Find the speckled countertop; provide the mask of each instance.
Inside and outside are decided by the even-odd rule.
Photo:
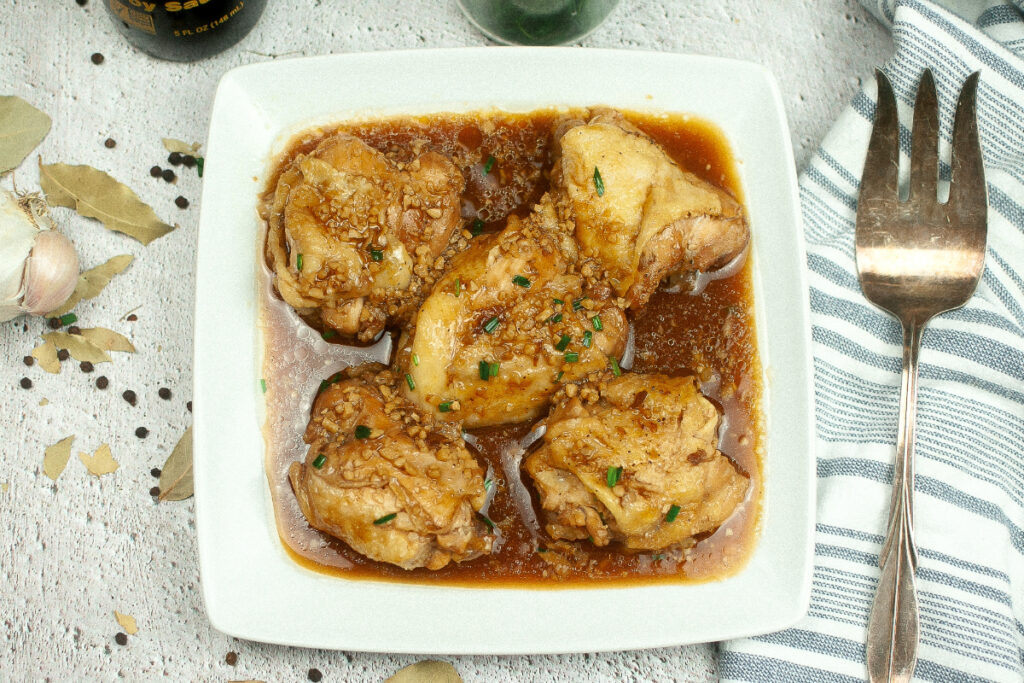
[[[467,22],[452,0],[381,0],[365,3],[299,0],[271,0],[258,27],[238,45],[216,57],[190,65],[157,61],[133,49],[115,32],[99,0],[0,0],[0,94],[16,94],[52,116],[53,128],[43,143],[13,176],[20,189],[35,189],[38,177],[35,160],[93,165],[131,186],[166,221],[181,227],[147,247],[60,208],[57,222],[76,244],[85,269],[119,254],[132,254],[136,261],[98,297],[75,307],[82,327],[109,327],[129,337],[138,349],[86,374],[70,359],[58,375],[22,363],[47,329],[45,321],[21,319],[0,326],[0,680],[306,680],[311,667],[322,671],[324,681],[380,681],[418,658],[406,655],[329,652],[244,642],[217,633],[206,620],[199,583],[192,500],[156,504],[149,490],[157,483],[150,469],[160,467],[190,422],[191,358],[196,231],[201,182],[194,171],[180,168],[174,185],[149,176],[151,165],[167,165],[161,137],[203,142],[217,79],[231,67],[290,56],[405,48],[489,45]],[[699,53],[748,59],[765,65],[777,76],[790,122],[797,163],[802,164],[863,78],[889,56],[889,34],[853,0],[687,0],[623,0],[606,23],[583,42],[584,46]],[[466,681],[706,681],[717,676],[712,644],[634,652],[526,657],[448,657]],[[44,448],[75,434],[70,464],[55,483],[42,470]],[[93,451],[107,443],[121,468],[98,479],[88,473],[76,453]],[[134,616],[139,630],[120,646],[114,610]],[[121,397],[129,388],[138,395],[134,406]],[[192,202],[185,210],[174,204],[179,194]],[[106,57],[98,66],[89,57],[97,51]],[[100,375],[109,379],[107,389],[96,387]],[[10,174],[0,184],[11,188]]]

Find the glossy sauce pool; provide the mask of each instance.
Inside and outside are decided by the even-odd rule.
[[[309,527],[298,506],[286,475],[290,463],[306,456],[302,435],[320,382],[347,365],[390,359],[391,341],[387,334],[373,346],[360,347],[329,343],[276,296],[269,269],[264,265],[259,276],[266,409],[264,426],[265,462],[280,539],[293,559],[309,569],[345,577],[492,586],[550,587],[660,581],[699,581],[724,577],[741,568],[757,541],[762,489],[762,370],[757,354],[750,263],[743,260],[711,278],[701,278],[699,293],[660,289],[642,311],[630,314],[635,333],[634,371],[697,375],[704,393],[721,409],[720,448],[751,479],[747,499],[726,523],[685,551],[626,553],[615,548],[597,549],[586,543],[550,543],[533,523],[537,502],[526,476],[514,481],[503,469],[501,453],[521,455],[520,441],[531,429],[530,423],[472,431],[469,442],[498,485],[488,512],[502,538],[495,554],[436,570],[405,570],[364,558],[339,541]],[[310,151],[323,138],[338,130],[351,132],[397,161],[411,159],[413,149],[434,149],[451,156],[468,178],[462,206],[467,228],[478,217],[490,231],[500,229],[508,212],[525,213],[548,187],[544,171],[550,167],[552,132],[564,118],[585,117],[585,112],[544,110],[527,114],[478,113],[383,120],[316,129],[295,136],[270,173],[266,191],[272,194],[279,171],[297,155]],[[734,161],[724,137],[712,124],[690,117],[626,113],[627,118],[661,144],[682,167],[731,192],[742,202]],[[482,173],[491,156],[490,173]]]

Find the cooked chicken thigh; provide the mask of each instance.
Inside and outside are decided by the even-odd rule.
[[[461,562],[490,552],[495,536],[479,513],[485,500],[484,471],[466,448],[456,425],[437,421],[405,400],[397,387],[402,378],[374,363],[347,372],[342,380],[323,391],[317,399],[304,437],[310,447],[305,463],[293,462],[288,473],[302,512],[313,527],[338,538],[369,558],[409,569],[420,567],[437,570],[452,561]]]
[[[268,252],[277,277],[277,288],[284,300],[304,314],[317,310],[325,327],[361,341],[370,341],[389,324],[400,324],[408,319],[444,266],[442,255],[460,221],[460,195],[465,184],[462,174],[448,158],[428,151],[400,169],[382,154],[351,135],[339,134],[326,139],[310,153],[296,158],[279,178],[268,216]]]
[[[537,488],[551,538],[559,539],[590,539],[598,547],[617,541],[629,548],[655,550],[692,542],[692,536],[718,528],[747,496],[748,480],[716,447],[719,416],[714,406],[700,394],[693,379],[629,373],[616,378],[604,373],[579,386],[569,384],[557,396],[548,418],[542,446],[525,460],[525,468]]]
[[[613,299],[607,285],[582,276],[570,228],[560,225],[550,198],[545,197],[525,220],[511,216],[504,231],[476,239],[468,250],[458,255],[413,319],[409,336],[401,342],[397,363],[408,375],[405,393],[417,405],[446,419],[462,421],[468,428],[529,420],[540,415],[559,386],[605,367],[621,356],[628,336],[628,326],[621,304]]]
[[[682,272],[708,270],[725,264],[744,250],[749,234],[740,205],[726,192],[679,168],[658,144],[628,122],[616,111],[602,111],[587,123],[568,128],[559,140],[560,155],[553,172],[553,186],[567,197],[575,219],[575,234],[584,256],[595,256],[606,270],[607,277],[616,294],[626,298],[632,308],[642,307],[665,276]]]

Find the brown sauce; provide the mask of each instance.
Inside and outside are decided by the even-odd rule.
[[[724,525],[685,551],[626,553],[617,548],[598,549],[587,543],[551,543],[530,524],[531,512],[516,491],[530,488],[527,476],[511,482],[503,471],[501,455],[530,431],[530,423],[472,431],[475,451],[483,464],[491,467],[498,488],[487,514],[502,532],[499,550],[491,555],[438,570],[406,570],[367,559],[335,539],[309,527],[299,509],[286,476],[290,462],[304,458],[306,450],[301,438],[318,382],[347,364],[376,360],[388,363],[390,348],[387,338],[375,346],[359,348],[326,343],[274,294],[268,269],[261,273],[261,313],[264,341],[264,376],[268,385],[265,428],[266,466],[279,534],[290,557],[307,568],[348,578],[367,578],[467,585],[495,585],[532,588],[648,581],[698,581],[725,577],[741,567],[756,543],[762,488],[762,374],[753,322],[752,282],[749,261],[706,283],[698,294],[661,289],[643,310],[630,315],[635,331],[634,371],[697,375],[705,393],[723,412],[719,447],[751,480],[748,498]],[[468,227],[476,217],[498,230],[509,213],[526,212],[548,187],[543,170],[550,166],[552,129],[567,112],[541,111],[522,115],[491,113],[422,117],[366,122],[308,131],[294,138],[276,163],[267,185],[270,194],[283,166],[337,130],[351,132],[394,159],[409,158],[412,148],[423,145],[451,156],[468,178],[493,177],[467,183],[463,211]],[[688,117],[627,113],[627,118],[658,142],[684,168],[725,189],[742,201],[734,160],[721,133],[710,123]],[[489,174],[481,173],[489,158],[494,157]]]

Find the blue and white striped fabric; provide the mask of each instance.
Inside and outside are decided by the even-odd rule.
[[[981,70],[978,113],[989,191],[989,236],[986,272],[975,296],[966,307],[934,319],[925,333],[920,363],[915,518],[920,560],[917,576],[921,614],[921,641],[915,678],[930,681],[1024,681],[1024,58],[1024,16],[1016,6],[1002,2],[948,2],[951,12],[923,0],[864,0],[893,31],[897,52],[884,69],[894,85],[900,105],[902,158],[907,163],[910,113],[917,82],[926,66],[933,69],[943,116],[941,153],[948,154],[952,114],[959,88],[970,73]],[[802,174],[800,185],[808,258],[814,349],[818,498],[812,599],[807,617],[790,630],[720,645],[720,674],[727,681],[855,681],[865,679],[866,624],[879,573],[877,562],[887,518],[895,449],[902,341],[897,323],[862,298],[854,269],[854,224],[859,182],[875,108],[874,78],[865,77],[865,84]],[[949,166],[939,169],[948,180]]]

